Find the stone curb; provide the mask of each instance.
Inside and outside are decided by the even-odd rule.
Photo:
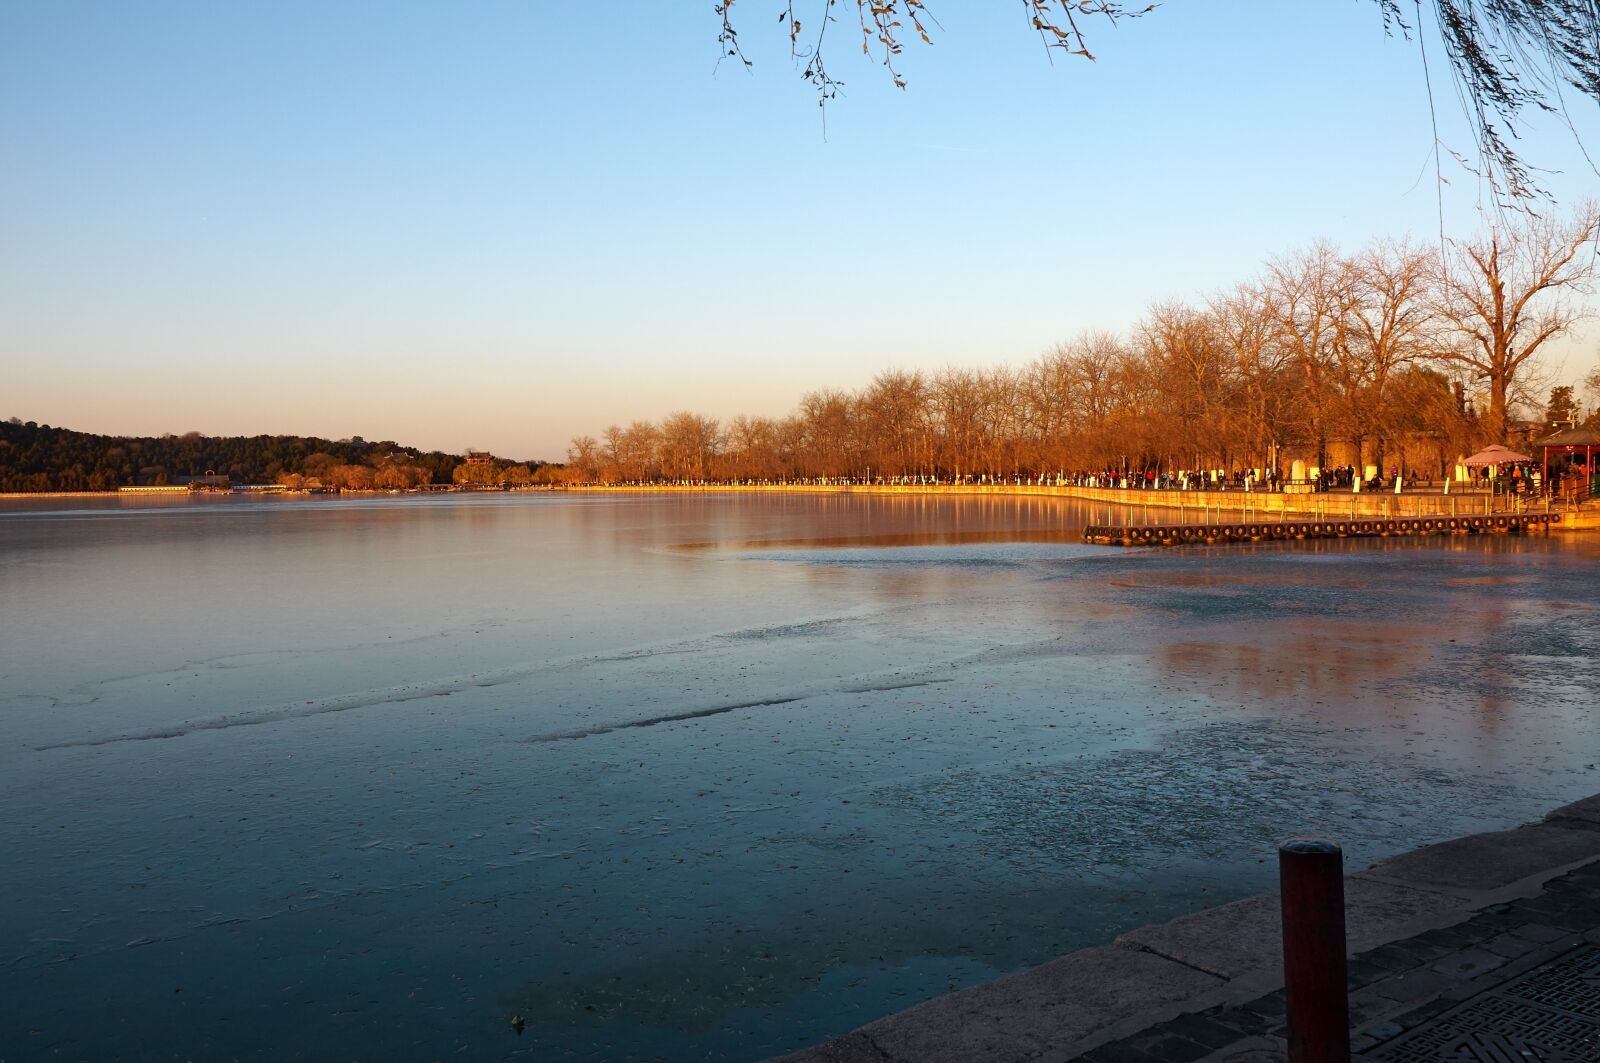
[[[1112,945],[1085,949],[979,986],[938,997],[869,1024],[839,1039],[769,1061],[773,1063],[958,1063],[976,1058],[1005,1063],[1062,1063],[1109,1042],[1220,1004],[1239,1004],[1282,988],[1281,941],[1277,892],[1273,891],[1122,934]],[[1351,954],[1460,923],[1486,907],[1537,895],[1548,880],[1600,859],[1600,794],[1553,810],[1542,822],[1450,840],[1393,857],[1346,879],[1347,924]]]

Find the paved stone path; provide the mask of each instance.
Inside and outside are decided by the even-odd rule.
[[[1492,905],[1458,925],[1434,930],[1362,953],[1351,960],[1349,982],[1354,1058],[1411,1063],[1515,1060],[1584,1063],[1600,1060],[1600,866],[1599,862],[1556,878],[1533,898]],[[1282,989],[1238,1005],[1221,1005],[1180,1017],[1093,1049],[1079,1057],[1087,1063],[1225,1063],[1250,1063],[1284,1059],[1284,995]]]
[[[1600,795],[1552,811],[1541,823],[1453,840],[1393,858],[1345,879],[1353,1048],[1357,1059],[1397,1061],[1600,1063]],[[1111,945],[1087,949],[996,981],[932,1000],[815,1048],[785,1057],[783,1063],[1157,1063],[1268,1063],[1286,1055],[1278,895],[1267,893],[1127,933]]]

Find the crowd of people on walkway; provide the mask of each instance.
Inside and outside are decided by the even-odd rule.
[[[1306,492],[1401,492],[1414,488],[1438,489],[1440,481],[1410,479],[1397,465],[1385,470],[1347,464],[1324,469],[1310,469],[1306,480],[1287,479],[1274,469],[1167,470],[1158,468],[1063,471],[1052,473],[972,473],[877,476],[866,473],[857,476],[711,479],[660,479],[612,482],[613,487],[717,487],[840,487],[863,486],[892,487],[1072,487],[1144,491],[1271,492],[1296,489]],[[1445,492],[1469,490],[1526,496],[1558,493],[1564,481],[1556,467],[1547,478],[1539,465],[1518,464],[1474,470],[1468,480],[1442,481]],[[1573,470],[1566,479],[1576,483],[1583,480],[1582,470]]]

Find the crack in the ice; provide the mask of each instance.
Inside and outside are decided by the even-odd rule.
[[[661,724],[705,718],[728,713],[743,709],[786,704],[803,700],[803,695],[756,700],[662,715],[609,725],[598,725],[594,727],[532,736],[521,740],[527,744],[540,744],[598,736],[622,730],[653,727]]]

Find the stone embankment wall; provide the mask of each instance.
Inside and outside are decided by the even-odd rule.
[[[1258,492],[1216,492],[1133,490],[1094,488],[1062,488],[1074,497],[1134,507],[1141,510],[1154,509],[1184,511],[1196,522],[1204,521],[1208,512],[1213,518],[1240,515],[1248,520],[1383,517],[1473,516],[1497,513],[1550,511],[1543,502],[1520,507],[1513,497],[1466,494],[1372,492],[1361,494],[1289,494]]]
[[[115,490],[109,491],[78,491],[74,492],[66,491],[44,492],[10,492],[0,493],[0,500],[29,499],[64,498],[117,497],[119,493]]]
[[[854,493],[878,495],[993,495],[1050,496],[1103,503],[1128,508],[1124,519],[1134,523],[1180,523],[1239,519],[1248,520],[1474,515],[1517,512],[1512,499],[1474,494],[1444,495],[1436,492],[1345,494],[1289,494],[1163,490],[1131,490],[1042,485],[714,485],[653,484],[649,485],[581,485],[523,488],[527,490],[611,493]],[[1561,529],[1600,529],[1600,503],[1592,502],[1580,508],[1555,507],[1563,516]],[[100,492],[49,492],[0,494],[0,499],[119,497],[118,491]],[[1525,507],[1527,512],[1546,512],[1544,504]],[[395,494],[386,489],[351,494]]]
[[[1138,523],[1191,522],[1240,518],[1247,520],[1430,516],[1466,516],[1520,511],[1512,497],[1462,493],[1450,495],[1435,492],[1342,494],[1292,494],[1232,491],[1135,490],[1041,485],[685,485],[657,484],[634,486],[571,485],[568,490],[578,492],[758,493],[763,492],[853,493],[878,495],[929,494],[1053,496],[1128,507],[1131,519]],[[1564,519],[1563,527],[1597,526],[1599,511],[1583,526]],[[1521,507],[1528,512],[1546,512],[1545,503]]]

